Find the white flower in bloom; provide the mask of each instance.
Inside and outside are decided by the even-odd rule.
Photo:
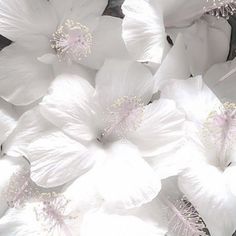
[[[189,167],[179,176],[179,186],[183,192],[196,208],[204,220],[211,234],[215,236],[230,235],[234,233],[236,226],[236,186],[235,182],[236,172],[236,151],[235,147],[236,137],[236,104],[229,102],[222,104],[209,88],[205,85],[200,77],[184,80],[172,80],[163,90],[163,97],[175,99],[177,106],[185,111],[187,116],[187,134],[188,140],[182,151],[182,154],[188,156],[191,161]]]
[[[205,15],[201,18],[199,17],[205,12],[204,7],[206,4],[206,0],[194,1],[196,0],[183,0],[177,1],[167,0],[125,0],[125,1],[122,7],[124,15],[125,15],[123,23],[123,37],[128,50],[133,58],[142,62],[150,62],[160,64],[165,56],[165,52],[168,47],[166,38],[168,34],[173,42],[173,44],[179,33],[183,34],[185,44],[192,75],[198,75],[203,73],[213,64],[226,61],[228,55],[231,29],[230,26],[224,18],[218,19],[216,17]]]
[[[7,236],[15,235],[20,236],[30,235],[35,236],[91,236],[98,235],[111,236],[109,235],[122,236],[126,235],[133,236],[164,236],[166,232],[165,222],[162,213],[163,206],[160,201],[156,200],[138,209],[126,211],[122,210],[117,211],[104,207],[104,203],[102,199],[98,198],[90,176],[86,174],[58,193],[54,192],[40,193],[37,198],[31,200],[21,207],[9,209],[6,213],[0,220],[0,232]]]
[[[8,1],[0,0],[0,34],[12,40],[12,44],[4,49],[0,54],[0,96],[12,103],[18,105],[25,105],[31,103],[44,95],[49,85],[53,78],[53,69],[52,65],[56,60],[57,54],[59,61],[71,63],[75,62],[97,70],[103,64],[105,57],[124,57],[126,54],[125,46],[121,38],[121,19],[115,18],[108,16],[101,16],[108,2],[107,0],[101,0],[87,1],[81,0],[75,1],[71,0],[67,1],[59,0],[24,0],[20,1],[16,0],[10,0]]]
[[[31,163],[32,179],[39,185],[49,187],[61,185],[81,175],[95,164],[95,171],[97,175],[96,181],[100,192],[106,201],[113,205],[124,206],[128,208],[147,202],[154,198],[160,190],[160,178],[176,174],[177,170],[171,160],[175,158],[174,152],[181,146],[183,137],[183,126],[185,118],[183,114],[177,110],[174,101],[166,99],[161,99],[150,103],[153,93],[153,78],[149,71],[139,63],[126,61],[108,60],[97,74],[94,88],[85,80],[78,76],[63,75],[56,78],[39,107],[40,112],[35,109],[23,115],[5,147],[7,153],[14,156],[20,154],[26,156]],[[151,167],[158,170],[156,175]],[[158,172],[159,165],[161,170],[160,175]],[[164,172],[168,168],[168,174]]]

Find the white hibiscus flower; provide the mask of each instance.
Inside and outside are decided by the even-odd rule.
[[[113,205],[124,206],[128,208],[148,202],[156,196],[160,189],[160,178],[164,178],[177,173],[173,160],[175,155],[173,153],[182,144],[183,134],[184,115],[176,109],[175,103],[171,100],[161,99],[150,103],[153,93],[153,78],[150,72],[141,64],[134,62],[114,60],[108,60],[97,74],[95,88],[82,78],[78,76],[71,76],[65,75],[57,77],[39,107],[40,112],[36,109],[24,114],[20,120],[13,134],[5,145],[5,152],[13,156],[21,154],[28,158],[31,164],[31,177],[39,185],[49,187],[61,185],[81,175],[95,164],[95,171],[97,175],[96,181],[100,192],[106,201]],[[157,175],[151,167],[157,170]],[[150,161],[151,166],[146,162]]]
[[[162,92],[163,97],[173,99],[177,102],[177,106],[185,111],[188,121],[187,130],[188,134],[188,138],[182,154],[188,156],[191,161],[191,165],[180,175],[179,184],[182,191],[197,209],[204,220],[212,236],[232,235],[236,227],[236,186],[235,182],[236,170],[236,151],[235,147],[236,135],[236,105],[230,102],[222,104],[218,99],[204,83],[200,77],[184,80],[173,80],[166,85]]]
[[[88,236],[101,235],[108,236],[112,235],[121,236],[127,235],[132,236],[164,236],[166,232],[162,210],[163,206],[160,201],[156,200],[140,208],[133,210],[122,210],[117,211],[105,208],[103,200],[97,197],[95,189],[88,173],[83,176],[67,187],[57,193],[55,192],[39,193],[37,198],[30,200],[21,207],[9,209],[6,213],[0,220],[0,231],[6,236],[14,235],[19,236],[31,235],[44,236]]]
[[[108,16],[101,16],[108,2],[107,0],[97,0],[93,1],[81,0],[76,1],[72,0],[67,1],[59,0],[24,0],[20,1],[16,0],[10,0],[8,1],[0,0],[0,33],[14,42],[0,53],[0,96],[6,100],[16,105],[26,105],[42,97],[48,89],[49,85],[53,78],[53,68],[50,64],[54,62],[57,55],[61,61],[76,62],[94,69],[98,69],[103,63],[106,57],[111,56],[122,57],[126,55],[125,47],[121,37],[121,19],[115,18]],[[60,67],[64,65],[60,62]]]
[[[167,42],[166,38],[168,34],[174,43],[178,34],[182,32],[192,75],[198,75],[203,73],[213,64],[226,61],[229,50],[230,36],[231,30],[230,26],[224,18],[218,19],[209,15],[205,15],[201,18],[205,11],[203,7],[209,5],[206,0],[194,1],[196,0],[182,0],[178,1],[168,0],[125,0],[122,7],[124,15],[123,28],[123,37],[128,50],[133,58],[142,62],[149,62],[159,64],[161,63],[165,55],[166,46]]]

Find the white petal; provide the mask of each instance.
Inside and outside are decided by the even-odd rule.
[[[53,82],[50,88],[48,93],[40,104],[40,110],[43,116],[45,117],[53,124],[64,131],[68,135],[78,140],[89,140],[93,139],[95,135],[91,129],[93,124],[91,120],[92,112],[93,112],[92,108],[94,88],[85,80],[77,75],[71,74],[64,74],[57,77]]]
[[[26,168],[28,163],[22,158],[20,157],[16,158],[10,157],[5,155],[5,156],[0,158],[0,171],[1,175],[0,182],[0,218],[1,218],[3,213],[7,210],[8,207],[7,202],[6,195],[5,193],[8,186],[10,182],[11,177],[18,172],[24,168]]]
[[[83,174],[90,168],[93,163],[93,160],[86,148],[78,142],[70,138],[61,132],[42,117],[38,111],[35,109],[24,114],[19,121],[17,127],[11,135],[5,146],[6,152],[16,156],[22,154],[31,162],[31,177],[38,185],[46,187],[52,187],[64,184]]]
[[[231,166],[227,167],[225,171],[224,172],[224,176],[229,187],[231,191],[235,196],[236,198],[236,185],[235,181],[236,177],[236,168],[235,164],[231,164]]]
[[[122,9],[125,16],[123,23],[123,37],[126,44],[128,50],[133,58],[139,61],[144,62],[152,62],[159,63],[161,62],[165,45],[165,38],[166,38],[161,8],[158,6],[157,2],[152,1],[152,2],[144,0],[125,0]]]
[[[195,22],[194,24],[187,28],[177,28],[169,29],[168,32],[171,36],[173,38],[177,37],[178,33],[182,33],[184,37],[185,44],[187,48],[187,52],[192,75],[201,75],[214,64],[226,61],[229,51],[230,39],[230,35],[231,29],[229,25],[226,20],[222,19],[218,21],[216,17],[212,17],[208,16]],[[221,45],[221,47],[218,46]]]
[[[144,156],[151,156],[163,154],[168,153],[176,149],[182,144],[184,135],[184,127],[185,115],[178,110],[174,101],[166,99],[160,99],[159,101],[155,101],[152,103],[146,106],[144,112],[140,126],[137,130],[131,133],[128,138],[131,141],[138,147]]]
[[[12,106],[6,102],[4,100],[0,99],[0,145],[4,141],[13,129],[15,127],[17,118],[18,118],[16,112],[14,111]]]
[[[135,216],[129,215],[125,216],[100,212],[95,212],[86,215],[83,223],[81,227],[83,236],[92,236],[96,235],[111,236],[149,236],[164,236],[166,232],[160,228],[156,227],[155,224],[143,220]]]
[[[66,14],[65,18],[74,19],[85,25],[90,28],[91,31],[93,31],[97,25],[99,21],[99,20],[103,13],[109,1],[105,0],[98,0],[100,1],[94,0],[74,0],[71,8],[69,13],[67,14]]]
[[[213,93],[204,83],[201,77],[197,77],[191,78],[187,80],[173,80],[168,83],[162,90],[161,94],[163,98],[167,98],[172,99],[176,101],[178,107],[184,110],[186,114],[188,119],[197,123],[198,124],[202,124],[206,119],[210,113],[216,109],[218,109],[221,104],[217,97]]]
[[[167,55],[164,60],[161,64],[155,76],[156,81],[155,82],[155,87],[154,91],[157,91],[162,84],[166,83],[170,79],[185,79],[189,78],[190,74],[190,72],[189,63],[185,46],[183,36],[179,34],[174,44],[174,45]]]
[[[0,68],[1,72],[0,79],[0,96],[6,100],[16,105],[26,105],[33,102],[43,96],[46,92],[52,79],[52,70],[49,66],[42,63],[37,60],[37,55],[41,49],[32,51],[16,43],[14,43],[3,50],[0,54]]]
[[[211,234],[215,236],[230,235],[234,233],[236,226],[236,199],[229,190],[226,184],[225,180],[223,176],[223,172],[215,167],[205,164],[196,164],[193,166],[182,175],[179,180],[179,183],[181,190],[195,207],[205,222]]]
[[[236,101],[235,85],[236,81],[235,79],[236,67],[236,59],[232,60],[234,61],[230,61],[212,66],[207,72],[204,76],[204,78],[203,78],[205,82],[214,92],[222,101]]]
[[[0,3],[1,6],[0,11],[0,30],[1,34],[13,41],[21,39],[26,39],[32,35],[42,35],[50,36],[55,30],[57,23],[56,15],[48,1],[28,0],[24,0],[20,1],[16,0],[8,0],[10,1],[1,0]]]
[[[93,42],[91,50],[91,54],[87,57],[81,60],[80,63],[91,68],[96,69],[100,69],[104,62],[106,58],[127,59],[128,57],[128,53],[125,46],[124,42],[121,36],[122,26],[122,20],[118,18],[109,16],[103,16],[100,18],[99,25],[93,33]]]
[[[98,73],[96,77],[96,91],[99,101],[107,108],[112,104],[119,98],[124,96],[135,97],[141,98],[142,102],[147,103],[150,101],[153,94],[153,79],[150,71],[142,65],[136,62],[116,60],[117,59],[109,59],[111,60],[106,60],[104,65]]]
[[[151,168],[142,158],[136,147],[132,146],[131,144],[117,143],[108,151],[107,158],[98,168],[97,173],[97,179],[98,189],[100,193],[103,197],[108,206],[119,208],[131,208],[139,206],[150,201],[155,197],[156,197],[161,187],[160,181]]]
[[[181,0],[177,1],[173,0],[159,0],[160,4],[163,9],[164,18],[166,27],[184,26],[189,25],[195,20],[205,13],[204,8],[207,4],[206,0],[197,0],[199,1],[191,0]]]

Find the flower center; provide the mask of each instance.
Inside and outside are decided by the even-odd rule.
[[[65,220],[72,220],[78,218],[67,215],[66,214],[66,208],[69,202],[63,195],[58,195],[57,193],[51,192],[53,193],[45,193],[41,195],[42,200],[35,209],[36,217],[38,221],[42,224],[43,229],[49,233],[53,233],[58,227],[68,235],[72,235],[69,229],[65,224]]]
[[[234,0],[206,0],[207,4],[208,5],[204,7],[205,12],[213,16],[215,16],[218,18],[222,17],[226,19],[229,19],[230,15],[234,15],[236,12],[236,1]]]
[[[120,138],[124,138],[127,133],[131,131],[135,131],[138,128],[142,121],[142,118],[144,110],[144,105],[141,100],[141,99],[135,96],[131,97],[125,96],[123,96],[114,101],[114,103],[108,108],[107,109],[104,115],[105,115],[105,128],[101,135],[101,136],[98,140],[100,141],[111,135],[115,135],[115,136]]]
[[[92,40],[92,36],[89,30],[89,28],[83,25],[78,22],[74,22],[73,20],[66,20],[66,22],[61,26],[58,29],[53,35],[51,42],[51,47],[56,50],[59,60],[65,60],[70,63],[73,61],[78,62],[83,58],[88,56],[91,52]]]
[[[207,143],[209,143],[215,147],[217,149],[219,161],[220,166],[225,167],[227,167],[230,163],[231,162],[230,157],[230,151],[236,140],[236,104],[234,103],[227,102],[218,110],[220,111],[215,111],[210,114],[206,122],[205,121],[204,130],[205,138],[207,138]]]

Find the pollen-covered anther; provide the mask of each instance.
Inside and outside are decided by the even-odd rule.
[[[51,46],[57,53],[59,60],[64,60],[70,63],[73,61],[78,62],[82,59],[86,57],[91,53],[92,39],[92,35],[90,32],[89,28],[85,26],[78,22],[76,22],[72,20],[66,20],[66,22],[58,28],[56,32],[53,34],[51,42]]]
[[[102,132],[102,137],[107,136],[111,134],[118,136],[125,137],[125,136],[128,132],[137,130],[141,124],[144,111],[144,105],[141,99],[135,96],[130,97],[128,96],[124,96],[115,100],[111,106],[106,110],[105,118],[106,128],[105,127],[103,134]]]
[[[60,195],[54,192],[50,193],[43,193],[40,198],[40,201],[37,207],[35,208],[36,218],[41,224],[43,228],[47,233],[51,233],[55,232],[55,230],[59,229],[59,230],[68,232],[69,230],[66,225],[66,221],[71,220],[73,220],[77,218],[77,216],[75,217],[67,214],[66,212],[69,201],[62,195]]]
[[[226,19],[229,19],[230,16],[235,14],[236,12],[236,0],[206,0],[206,6],[204,7],[204,11],[208,14],[213,15],[211,16],[215,16],[218,18],[222,17]]]

